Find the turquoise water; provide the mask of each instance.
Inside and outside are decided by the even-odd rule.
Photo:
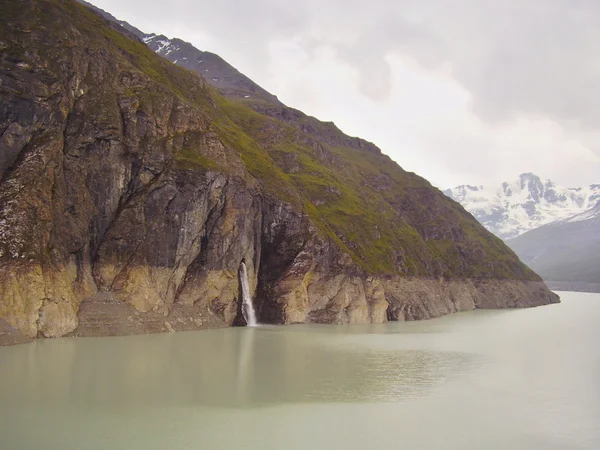
[[[525,310],[479,311],[457,314],[429,321],[379,325],[258,327],[127,337],[42,340],[23,346],[0,348],[0,447],[4,449],[362,449],[369,448],[446,449],[600,449],[600,294],[561,293],[562,304]]]

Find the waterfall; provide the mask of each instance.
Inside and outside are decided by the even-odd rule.
[[[247,270],[246,266],[243,261],[240,266],[239,273],[242,291],[242,313],[246,321],[247,325],[251,327],[257,325],[257,322],[255,313],[250,292]]]

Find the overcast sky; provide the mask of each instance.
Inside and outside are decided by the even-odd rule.
[[[293,0],[168,0],[96,0],[92,3],[148,33],[152,32],[186,40],[200,49],[214,52],[286,103],[318,118],[335,122],[345,133],[371,140],[406,169],[417,172],[441,188],[462,184],[487,184],[515,178],[521,172],[533,172],[571,187],[600,182],[600,3],[596,0]]]

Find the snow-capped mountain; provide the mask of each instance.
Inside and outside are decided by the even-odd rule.
[[[457,201],[470,212],[490,231],[503,239],[513,238],[533,229],[552,222],[568,218],[584,212],[595,206],[600,200],[600,183],[584,187],[571,188],[560,186],[551,180],[542,181],[537,175],[530,173],[524,173],[519,176],[516,181],[503,183],[499,186],[477,186],[463,185],[444,191],[445,194]]]

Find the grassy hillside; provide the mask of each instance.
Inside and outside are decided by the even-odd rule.
[[[159,108],[165,96],[173,95],[190,107],[193,114],[203,115],[222,143],[239,153],[250,174],[258,183],[263,194],[289,203],[309,216],[321,234],[350,255],[367,273],[456,278],[510,278],[538,280],[537,276],[523,264],[509,248],[487,231],[457,203],[450,200],[421,177],[405,171],[372,144],[346,136],[331,124],[323,123],[275,102],[249,99],[232,100],[224,97],[195,73],[179,67],[156,55],[142,43],[121,33],[117,25],[111,24],[86,7],[71,0],[49,0],[23,1],[9,0],[0,4],[0,15],[26,29],[44,29],[63,46],[57,51],[56,42],[30,42],[45,61],[52,61],[53,66],[44,68],[49,76],[58,72],[64,58],[70,58],[71,46],[81,42],[97,51],[113,53],[119,65],[118,76],[112,82],[113,92],[103,94],[103,100],[130,95]],[[188,134],[186,147],[176,155],[176,163],[200,171],[229,171],[228,166],[197,150],[200,141]],[[140,75],[153,81],[152,88],[128,81]],[[6,57],[22,54],[23,50],[8,46]],[[11,41],[6,29],[0,29],[0,41]],[[111,106],[98,101],[97,108],[109,110]]]

